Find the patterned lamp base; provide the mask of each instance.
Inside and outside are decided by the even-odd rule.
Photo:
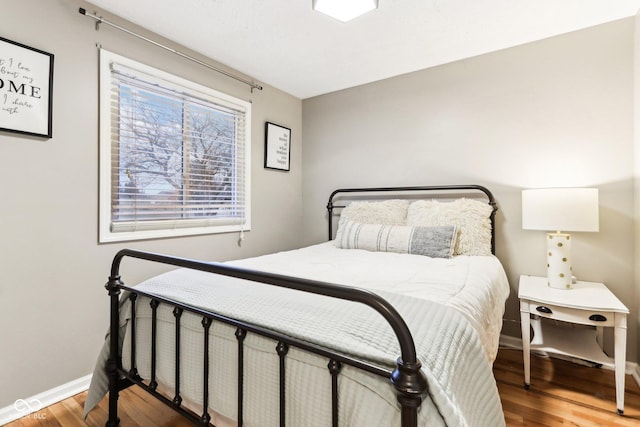
[[[572,285],[572,271],[570,255],[571,251],[571,238],[570,234],[558,233],[548,233],[547,246],[547,266],[548,286],[553,288],[562,289],[571,289]]]

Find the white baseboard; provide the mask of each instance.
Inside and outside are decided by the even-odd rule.
[[[4,425],[10,422],[26,416],[30,416],[45,421],[43,418],[46,414],[38,414],[41,409],[80,393],[88,389],[91,380],[92,374],[85,376],[31,397],[18,399],[11,405],[4,408],[0,408],[0,426]]]
[[[636,383],[640,386],[640,367],[637,363],[631,375],[635,379]]]
[[[504,335],[500,335],[499,340],[499,346],[502,347],[517,349],[522,349],[522,342],[521,338],[518,338],[510,336]]]
[[[501,347],[517,349],[522,350],[522,342],[521,338],[513,337],[511,336],[501,335],[499,340],[499,344]],[[637,363],[631,362],[626,362],[625,371],[625,375],[632,375],[632,376],[640,388],[640,367]],[[565,360],[574,361],[576,360],[572,358],[560,355],[556,355],[552,353],[549,353],[549,356]],[[613,369],[603,364],[602,369]]]

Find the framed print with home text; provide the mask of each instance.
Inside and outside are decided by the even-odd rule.
[[[52,109],[53,69],[54,55],[4,38],[0,37],[0,131],[5,131],[47,138],[52,138]]]

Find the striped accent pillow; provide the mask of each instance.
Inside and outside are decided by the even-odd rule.
[[[422,255],[437,258],[450,258],[453,254],[457,232],[457,226],[438,226],[432,227],[374,224],[364,224],[351,221],[344,221],[341,225],[342,231],[336,242],[337,247],[345,249],[361,249],[371,251],[403,253]]]

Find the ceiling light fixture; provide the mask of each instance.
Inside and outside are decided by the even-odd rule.
[[[377,8],[378,6],[378,0],[313,0],[313,10],[320,12],[343,22],[349,21],[368,12]]]

